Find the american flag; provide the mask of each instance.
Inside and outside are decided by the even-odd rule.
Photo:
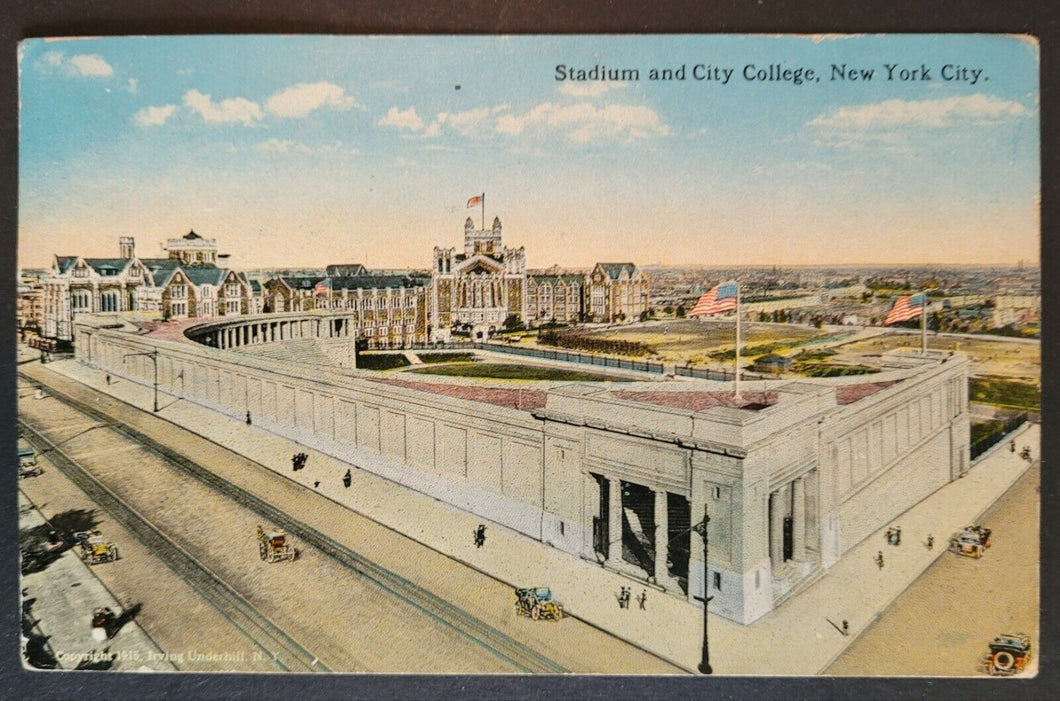
[[[484,199],[484,194],[482,195],[477,195],[470,198],[467,203],[467,208],[471,208],[482,204]]]
[[[316,296],[329,294],[331,289],[331,282],[330,278],[325,278],[317,283],[313,290],[313,295]]]
[[[922,315],[926,302],[926,297],[924,293],[919,293],[912,296],[903,296],[896,300],[884,323],[886,325],[907,321]]]
[[[715,314],[736,309],[737,303],[737,283],[732,282],[719,285],[707,292],[699,299],[689,316],[702,316]]]

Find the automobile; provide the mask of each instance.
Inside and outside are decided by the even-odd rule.
[[[27,447],[19,446],[18,452],[19,460],[19,477],[22,478],[41,475],[43,471],[37,460],[36,452],[31,448]]]
[[[1011,676],[1023,670],[1031,658],[1031,644],[1030,637],[1023,633],[1005,633],[994,638],[988,645],[990,651],[984,661],[987,672],[993,676]]]
[[[992,530],[978,524],[966,528],[951,537],[948,549],[958,555],[976,558],[981,558],[986,549],[990,547]]]
[[[73,534],[74,541],[80,545],[82,561],[90,565],[119,560],[119,553],[117,545],[107,540],[99,530],[88,532],[77,532]]]
[[[516,614],[530,617],[534,620],[560,620],[564,615],[562,607],[559,603],[553,600],[551,590],[546,587],[533,587],[529,588],[515,588],[516,600]]]

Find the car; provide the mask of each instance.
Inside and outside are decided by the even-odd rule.
[[[32,448],[28,447],[19,446],[18,452],[19,458],[19,477],[22,478],[41,475],[43,471],[37,460],[37,456],[35,452]]]
[[[534,620],[560,620],[564,615],[562,607],[558,602],[553,600],[551,590],[546,587],[533,587],[529,588],[515,588],[516,600],[516,614],[530,617]]]
[[[994,638],[988,645],[990,652],[984,661],[987,672],[993,676],[1011,676],[1023,670],[1031,658],[1031,644],[1030,637],[1023,633],[1005,633]]]
[[[992,530],[980,525],[972,525],[951,536],[948,549],[958,555],[976,558],[981,558],[986,549],[990,547]]]

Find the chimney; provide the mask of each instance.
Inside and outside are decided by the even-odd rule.
[[[135,257],[135,243],[133,237],[120,237],[119,241],[120,249],[120,257],[123,259],[131,259]]]

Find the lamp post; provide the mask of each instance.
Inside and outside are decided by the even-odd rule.
[[[709,584],[709,551],[708,526],[710,521],[705,504],[704,507],[704,516],[701,522],[691,528],[703,539],[704,552],[703,603],[703,625],[702,654],[698,669],[700,673],[710,675],[712,671],[709,660],[708,613],[708,602],[714,597],[708,596]]]
[[[153,412],[156,413],[159,411],[158,398],[158,385],[157,362],[158,350],[151,350],[153,351],[125,354],[123,357],[123,363],[128,357],[137,356],[145,356],[151,358],[153,365]]]

